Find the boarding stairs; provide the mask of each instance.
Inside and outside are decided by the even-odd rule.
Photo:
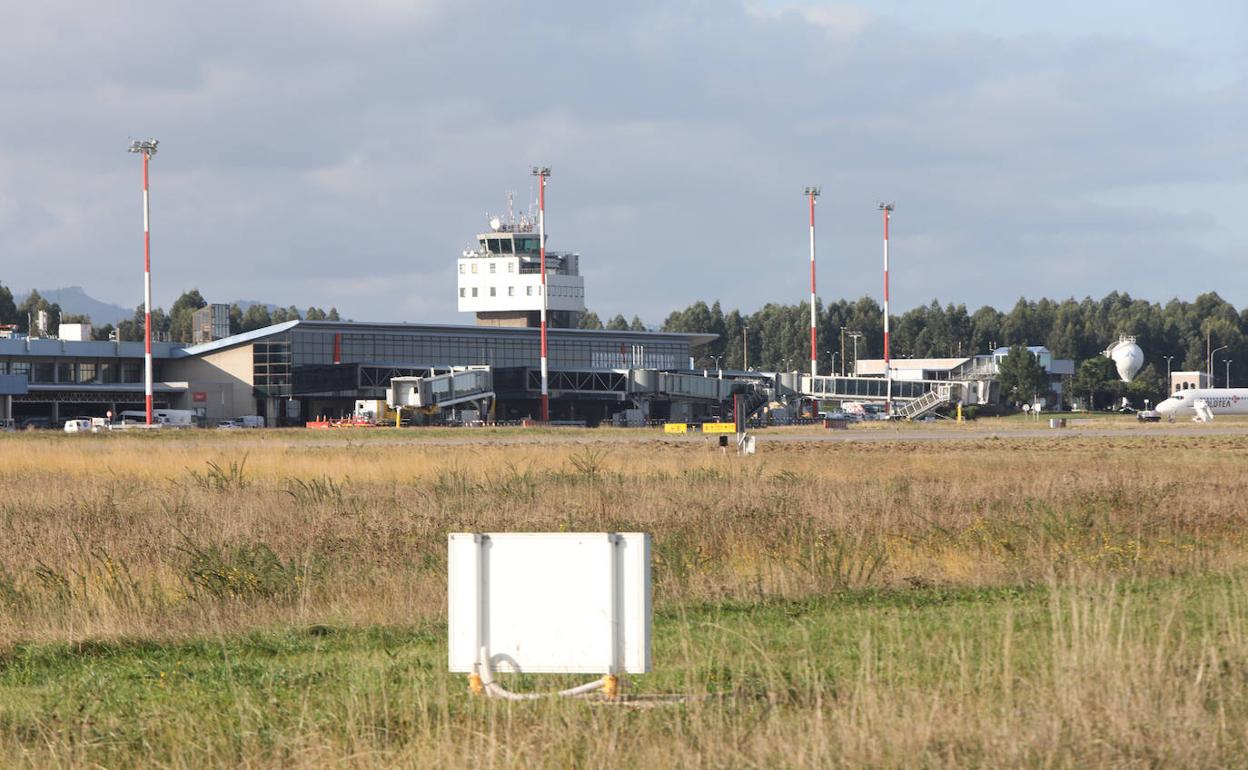
[[[739,432],[754,415],[771,401],[769,394],[759,390],[751,390],[735,394],[733,398],[736,421]]]
[[[895,407],[895,415],[910,421],[923,416],[943,406],[947,406],[952,401],[952,384],[938,384],[921,396]]]

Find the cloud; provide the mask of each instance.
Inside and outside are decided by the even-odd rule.
[[[657,322],[670,310],[705,297],[748,308],[804,296],[805,222],[800,190],[820,183],[820,289],[824,298],[878,294],[878,199],[895,199],[893,290],[897,307],[941,300],[1006,305],[1018,294],[1100,294],[1121,287],[1146,296],[1195,293],[1216,284],[1231,301],[1248,304],[1248,283],[1237,268],[1248,234],[1234,213],[1248,182],[1248,97],[1243,79],[1211,78],[1183,49],[1131,38],[927,29],[903,15],[846,3],[739,4],[693,0],[625,4],[296,0],[205,6],[177,0],[147,9],[128,2],[83,5],[70,13],[45,4],[20,5],[0,33],[0,95],[7,107],[0,129],[0,280],[13,286],[52,285],[60,275],[104,299],[134,305],[138,283],[130,270],[139,222],[137,166],[123,150],[127,136],[152,135],[163,140],[152,176],[157,298],[166,306],[180,289],[198,286],[209,298],[252,296],[283,304],[334,306],[355,318],[456,321],[453,260],[512,190],[521,206],[531,195],[530,163],[550,164],[551,245],[582,252],[589,304],[602,316],[621,312]],[[1217,207],[1194,202],[1216,190]],[[1180,258],[1196,269],[1167,270]]]
[[[823,30],[835,38],[853,37],[861,33],[875,17],[870,11],[860,5],[848,3],[786,3],[777,5],[755,2],[746,6],[747,12],[752,16],[759,18],[779,18],[787,16],[795,16],[807,23]]]

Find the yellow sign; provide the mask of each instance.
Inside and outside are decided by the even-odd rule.
[[[685,423],[666,423],[664,426],[664,432],[670,434],[683,434],[688,432],[688,425]]]
[[[728,434],[735,433],[736,428],[735,423],[729,422],[720,422],[716,423],[706,423],[702,424],[702,432],[708,434]]]

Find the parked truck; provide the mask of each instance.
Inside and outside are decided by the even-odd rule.
[[[395,426],[396,412],[390,408],[385,400],[368,399],[370,400],[357,400],[355,403],[354,418],[358,421],[385,426]]]

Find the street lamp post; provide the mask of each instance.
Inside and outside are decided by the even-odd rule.
[[[722,360],[724,357],[721,353],[721,355],[712,356],[712,359],[715,361],[718,374],[718,379],[722,379],[723,372],[722,367]]]
[[[1232,359],[1224,359],[1223,362],[1225,366],[1225,373],[1224,388],[1230,388],[1231,384],[1229,376],[1229,369]]]
[[[546,245],[544,229],[544,191],[551,172],[550,168],[534,166],[531,170],[531,174],[539,178],[539,250],[541,295],[540,318],[540,359],[541,381],[541,418],[543,422],[549,422],[548,357],[547,323],[548,307],[548,293],[546,267]]]
[[[1167,362],[1167,378],[1166,382],[1167,394],[1171,393],[1173,389],[1172,384],[1171,366],[1174,355],[1164,356],[1164,357]]]
[[[153,370],[151,336],[151,271],[150,246],[149,161],[156,154],[159,140],[149,138],[145,140],[133,140],[129,148],[128,152],[142,155],[144,226],[144,296],[145,390],[145,406],[146,424],[151,425],[153,421]]]
[[[743,324],[742,334],[743,333],[743,371],[749,371],[748,360],[748,332],[749,328],[748,324]]]
[[[834,376],[837,370],[836,364],[838,355],[837,351],[827,351],[830,353],[831,363],[831,370]]]
[[[845,354],[845,335],[848,328],[844,326],[840,326],[840,355],[842,366],[841,376],[844,376]]]
[[[853,352],[854,372],[854,376],[858,376],[857,365],[859,359],[858,354],[858,348],[859,340],[865,335],[861,332],[855,331],[848,332],[853,340]]]
[[[1212,385],[1213,375],[1212,365],[1214,356],[1220,351],[1228,349],[1229,346],[1224,345],[1210,351],[1207,366],[1207,374]]]

